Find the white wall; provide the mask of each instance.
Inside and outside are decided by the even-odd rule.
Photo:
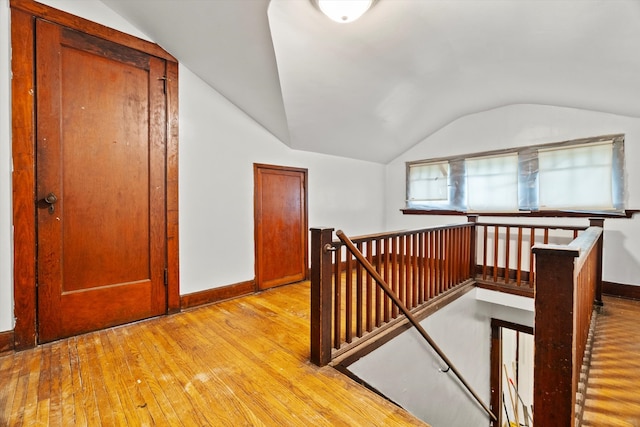
[[[253,162],[308,168],[308,205],[310,226],[329,226],[342,229],[349,235],[372,233],[383,229],[383,210],[384,166],[377,164],[291,150],[187,69],[181,65],[179,82],[180,100],[180,158],[180,243],[181,295],[254,279],[253,200]],[[0,0],[0,94],[0,232],[0,331],[13,329],[13,298],[11,222],[10,146],[9,49],[9,17],[8,0]],[[41,2],[142,38],[146,37],[99,1],[46,0]]]
[[[386,229],[416,228],[448,222],[464,222],[466,218],[458,217],[404,215],[398,210],[404,206],[405,192],[405,162],[415,160],[441,157],[574,139],[616,133],[625,133],[625,153],[627,196],[627,209],[640,209],[640,170],[634,166],[640,161],[640,119],[582,110],[538,105],[511,105],[500,108],[461,117],[424,140],[387,165],[386,190]],[[605,221],[603,277],[605,281],[625,284],[640,285],[640,214],[632,219],[609,219]],[[585,225],[589,222],[585,219],[526,218],[526,223],[569,224]],[[480,220],[504,222],[519,222],[515,219],[487,217]]]
[[[466,391],[451,371],[444,373],[440,371],[445,365],[414,328],[412,328],[349,366],[349,370],[398,404],[434,427],[463,427],[488,425],[488,416]],[[533,311],[526,309],[518,309],[488,302],[494,297],[484,295],[482,301],[475,296],[477,290],[473,290],[421,322],[427,332],[461,373],[486,405],[490,402],[490,379],[491,317],[527,326],[533,326]]]
[[[180,211],[181,292],[186,293],[252,279],[254,275],[253,185],[253,162],[308,168],[309,227],[330,226],[352,235],[375,232],[383,229],[383,209],[381,191],[384,187],[384,166],[377,164],[292,150],[283,144],[185,68],[180,68]]]
[[[13,290],[12,267],[13,263],[12,252],[12,235],[11,218],[12,214],[11,167],[11,154],[10,137],[11,133],[10,114],[11,103],[10,90],[10,45],[7,41],[10,37],[9,0],[0,0],[0,332],[13,329]]]

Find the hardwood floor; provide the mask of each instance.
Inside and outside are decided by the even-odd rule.
[[[640,425],[640,301],[604,297],[604,313],[599,315],[594,336],[591,367],[587,384],[585,405],[582,426],[636,427]]]
[[[0,425],[119,426],[157,425],[242,426],[404,426],[427,425],[329,367],[319,368],[309,363],[309,282],[269,290],[263,293],[121,327],[109,329],[51,343],[29,350],[0,357]]]

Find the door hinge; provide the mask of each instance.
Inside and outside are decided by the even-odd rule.
[[[168,80],[166,76],[162,76],[164,77],[159,77],[158,80],[162,80],[163,82],[163,91],[166,96],[167,92],[167,80]]]
[[[164,285],[167,286],[168,286],[168,269],[165,268],[164,271]]]

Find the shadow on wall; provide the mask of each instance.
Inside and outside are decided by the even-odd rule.
[[[603,266],[603,280],[618,283],[634,285],[640,286],[640,256],[640,252],[634,256],[632,251],[629,250],[628,237],[620,231],[614,230],[606,230],[604,237]],[[630,283],[633,279],[636,283]]]

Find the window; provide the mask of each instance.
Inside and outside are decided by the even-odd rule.
[[[448,200],[448,183],[449,167],[448,162],[438,162],[426,164],[417,164],[409,166],[410,170],[409,177],[409,188],[410,200],[413,202],[430,201],[434,202]]]
[[[451,210],[467,212],[514,212],[555,210],[596,212],[624,210],[623,134],[572,141],[442,159],[427,160],[407,163],[407,208],[425,210]]]
[[[518,211],[518,157],[516,153],[508,155],[471,158],[465,159],[466,174],[467,198],[467,211]]]
[[[538,151],[538,158],[539,166],[538,173],[540,209],[592,209],[609,210],[614,209],[612,185],[612,167],[613,157],[612,142],[608,142],[575,147],[542,149]]]

